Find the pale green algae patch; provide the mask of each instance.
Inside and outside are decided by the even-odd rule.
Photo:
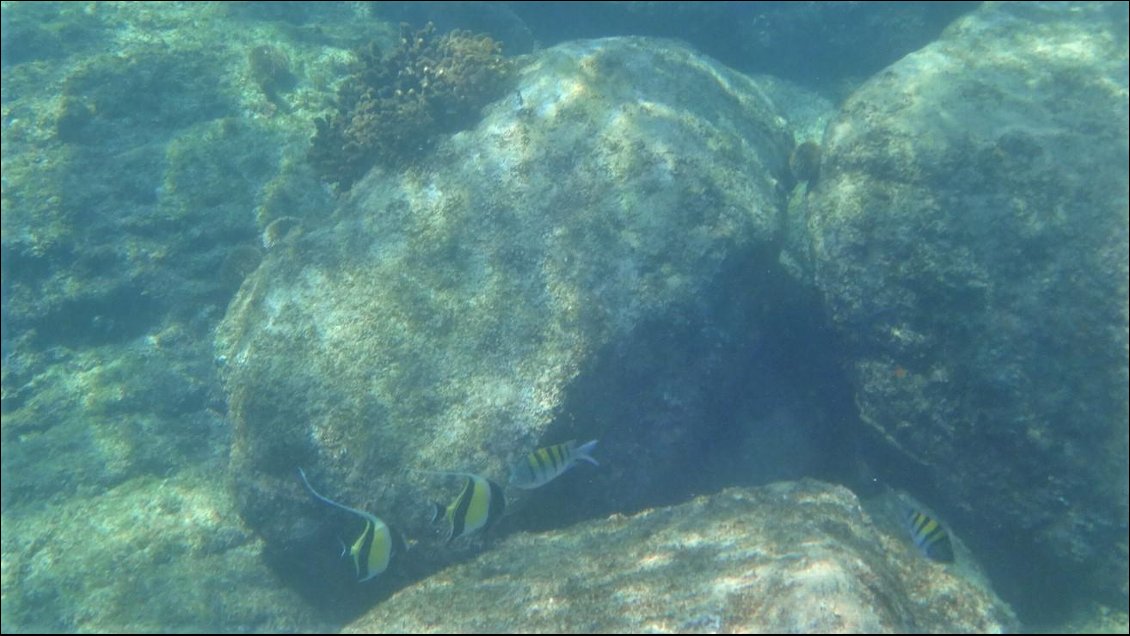
[[[263,20],[245,3],[8,3],[3,11],[2,277],[3,281],[2,451],[3,455],[3,631],[199,630],[204,631],[317,629],[319,618],[261,562],[262,545],[241,524],[224,481],[230,433],[214,369],[211,331],[247,270],[229,267],[229,254],[259,251],[261,229],[280,215],[315,221],[325,215],[329,199],[304,164],[313,118],[325,108],[334,82],[352,57],[345,49],[395,31],[342,4],[305,12],[306,21]],[[265,41],[285,54],[293,82],[285,86],[255,75],[250,52]]]
[[[320,621],[261,561],[262,544],[239,521],[227,493],[215,486],[215,476],[200,469],[187,469],[169,478],[145,477],[134,479],[93,498],[32,506],[3,514],[3,628],[8,631],[291,631],[316,628]]]
[[[949,568],[923,559],[904,536],[884,531],[890,520],[874,523],[851,492],[841,487],[804,479],[752,489],[730,489],[667,508],[650,509],[632,516],[617,515],[542,534],[514,534],[470,562],[448,568],[397,593],[344,630],[348,633],[402,632],[727,633],[806,633],[1003,632],[1019,628],[1012,611],[976,576],[972,563]]]
[[[228,438],[212,360],[211,331],[245,272],[229,257],[259,251],[261,230],[276,217],[321,218],[330,200],[303,164],[312,119],[348,54],[321,44],[337,41],[336,30],[317,31],[323,42],[311,38],[314,29],[247,19],[225,5],[158,3],[4,3],[3,274],[3,497],[6,504],[79,492],[88,497],[136,475],[160,472],[226,453]],[[252,72],[250,51],[265,40],[285,49],[296,81],[286,94],[269,97]],[[385,31],[356,24],[353,37],[362,42]]]

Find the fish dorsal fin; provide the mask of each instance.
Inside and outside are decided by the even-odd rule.
[[[315,490],[309,482],[302,468],[297,469],[304,485],[314,497],[327,504],[355,514],[375,524],[384,525],[375,515],[355,508],[350,507],[330,499],[322,495]]]

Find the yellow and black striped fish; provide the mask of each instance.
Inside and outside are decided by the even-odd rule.
[[[358,515],[365,521],[364,528],[352,545],[343,549],[342,556],[348,553],[353,561],[359,582],[367,581],[384,572],[388,567],[395,553],[404,548],[403,540],[397,535],[379,518],[369,513],[340,504],[321,495],[311,486],[303,470],[299,467],[298,471],[304,484],[314,497],[325,503]]]
[[[433,504],[433,523],[442,517],[450,524],[446,540],[447,544],[458,538],[487,528],[499,519],[505,510],[506,502],[503,490],[499,485],[488,479],[469,473],[440,473],[443,474],[466,477],[466,481],[461,492],[446,508],[437,503]]]
[[[950,563],[955,560],[952,544],[946,530],[939,522],[925,514],[913,508],[908,508],[905,513],[905,521],[914,543],[929,559],[940,562]]]
[[[540,487],[564,473],[579,461],[586,461],[596,465],[600,465],[590,455],[598,440],[592,440],[578,447],[574,439],[566,442],[535,450],[511,467],[509,482],[511,486],[524,489],[532,489]]]

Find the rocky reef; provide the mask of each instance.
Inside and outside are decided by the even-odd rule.
[[[896,457],[898,479],[931,490],[972,529],[970,538],[988,553],[1001,555],[998,565],[1025,598],[1047,607],[1070,580],[1087,579],[1093,593],[1125,601],[1127,587],[1127,98],[1126,5],[1001,5],[990,5],[955,23],[942,38],[878,74],[848,100],[826,132],[820,182],[807,200],[816,282],[825,294],[830,315],[850,342],[857,404],[866,424]]]
[[[714,392],[732,385],[709,381],[744,365],[752,346],[766,347],[747,319],[768,312],[761,304],[771,288],[791,134],[759,85],[672,42],[629,38],[564,44],[536,55],[518,72],[516,98],[495,102],[480,123],[437,147],[427,171],[373,172],[353,188],[328,227],[301,236],[291,252],[270,252],[236,297],[218,333],[217,347],[236,429],[232,466],[242,513],[284,556],[308,554],[318,526],[294,472],[298,466],[350,504],[377,513],[420,543],[405,568],[425,568],[476,548],[475,541],[441,547],[420,502],[449,499],[451,485],[421,471],[466,470],[504,480],[508,462],[544,442],[598,437],[608,465],[574,500],[573,512],[640,508],[656,494],[669,498],[692,487],[678,467],[699,461],[698,442],[715,430],[699,422],[729,421],[711,413]],[[349,581],[331,558],[304,561],[308,579]],[[727,286],[739,280],[747,292],[736,303]],[[679,356],[662,347],[687,347]]]
[[[789,165],[793,178],[799,182],[807,182],[811,187],[818,177],[821,151],[819,145],[812,141],[806,141],[797,145],[789,156]]]
[[[283,42],[277,23],[236,23],[221,5],[74,5],[47,3],[3,6],[3,193],[0,197],[0,368],[3,632],[66,631],[285,630],[321,623],[260,560],[263,545],[240,521],[224,483],[230,432],[214,363],[211,332],[245,275],[254,269],[260,224],[286,213],[321,217],[327,196],[312,175],[302,172],[312,114],[302,112],[300,98],[287,113],[263,96],[267,86],[280,101],[309,90],[310,81],[295,74],[293,88],[278,71],[255,84],[248,53],[266,41]],[[315,77],[333,64],[318,41],[279,45]]]
[[[3,181],[0,247],[2,631],[326,631],[365,615],[352,629],[865,630],[998,630],[1016,625],[976,572],[979,561],[1031,628],[1126,631],[1127,405],[1127,16],[1125,4],[913,4],[894,12],[869,4],[591,3],[567,25],[546,17],[569,5],[314,3],[4,3],[3,8]],[[538,445],[596,437],[599,468],[585,464],[533,492],[509,487],[507,513],[490,530],[443,545],[443,528],[429,523],[428,501],[451,502],[459,483],[424,471],[469,470],[504,483],[509,463]],[[937,565],[913,551],[894,511],[813,481],[733,489],[814,476],[872,493],[878,480],[910,490],[953,532],[957,564]],[[314,499],[297,478],[298,466],[326,496],[380,516],[409,540],[384,574],[361,585],[338,545],[361,522]],[[582,34],[573,28],[681,36],[741,70],[771,70],[782,77],[746,76],[679,43],[650,37],[571,42],[509,62],[498,51],[532,52],[534,36]],[[376,14],[440,12],[459,41],[444,53],[435,30],[402,29]],[[949,16],[974,11],[937,41],[876,75],[835,114],[831,99],[934,37]],[[821,98],[783,78],[821,82]],[[464,59],[448,86],[442,59]],[[408,95],[417,106],[395,111],[392,98]]]
[[[481,108],[499,97],[513,69],[513,63],[501,55],[501,45],[486,36],[458,30],[437,36],[433,24],[414,32],[407,24],[402,25],[397,45],[385,56],[373,43],[359,53],[355,72],[343,83],[338,96],[337,110],[329,117],[315,120],[317,130],[309,155],[310,161],[324,181],[346,188],[376,163],[390,165],[412,161],[431,147],[438,135],[455,132],[474,122]]]
[[[230,498],[212,484],[212,474],[197,467],[168,478],[146,477],[135,479],[99,497],[40,506],[33,512],[3,512],[4,590],[4,632],[73,632],[96,626],[102,629],[157,632],[282,631],[330,627],[292,591],[287,589],[261,559],[262,542],[240,524]]]
[[[905,537],[889,533],[885,520],[873,521],[850,490],[808,480],[752,489],[730,489],[675,506],[596,520],[545,533],[512,535],[476,559],[447,569],[401,591],[343,630],[347,633],[405,632],[424,633],[1000,633],[1017,629],[1016,618],[967,563],[963,567],[935,565],[918,555]]]

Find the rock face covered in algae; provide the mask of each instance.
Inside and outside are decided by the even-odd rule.
[[[869,633],[1002,632],[1018,627],[1012,612],[972,573],[928,561],[917,554],[907,540],[879,529],[849,490],[806,479],[754,489],[730,489],[680,505],[584,523],[544,534],[515,534],[472,561],[445,570],[398,593],[343,630],[350,633],[406,632],[461,633]]]
[[[102,496],[41,505],[33,514],[3,513],[4,591],[3,629],[5,633],[107,631],[167,632],[272,631],[330,628],[292,589],[286,588],[262,560],[262,542],[240,525],[232,500],[210,482],[209,473],[188,470],[171,478],[139,478]]]
[[[947,498],[946,505],[971,511],[981,520],[981,544],[1017,562],[1032,584],[1080,574],[1100,593],[1125,596],[1127,581],[1127,38],[1125,5],[1005,5],[988,6],[954,24],[941,40],[901,60],[868,82],[846,103],[825,134],[821,180],[808,199],[816,278],[835,322],[858,345],[853,364],[862,419]]]
[[[331,484],[334,497],[378,513],[424,543],[435,542],[421,511],[428,498],[450,499],[450,483],[415,470],[469,470],[504,481],[507,462],[545,442],[600,437],[602,452],[618,456],[610,471],[593,471],[606,506],[640,506],[641,496],[660,487],[656,466],[671,466],[696,419],[704,379],[750,348],[747,303],[759,299],[758,278],[751,274],[740,298],[720,297],[720,281],[773,259],[791,140],[783,121],[754,82],[668,41],[614,39],[562,45],[538,54],[519,72],[515,91],[489,107],[482,122],[439,146],[425,169],[394,173],[378,169],[357,183],[327,229],[302,235],[291,250],[270,253],[233,302],[218,333],[218,349],[236,428],[233,456],[236,490],[245,518],[277,546],[295,546],[308,537],[300,521],[313,511],[294,474],[300,464],[318,484]],[[650,419],[609,409],[626,403],[652,409]],[[694,346],[683,354],[653,355],[664,346]],[[424,562],[438,552],[419,548],[412,559]],[[584,394],[577,395],[580,377],[593,378]],[[570,398],[578,406],[561,417]]]

